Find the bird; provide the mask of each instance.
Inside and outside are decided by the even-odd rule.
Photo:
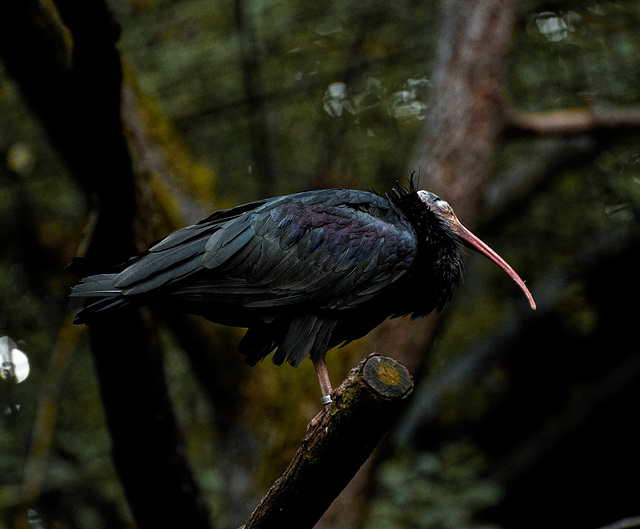
[[[251,366],[273,353],[272,362],[297,367],[309,355],[320,383],[321,403],[330,408],[333,390],[324,357],[330,349],[362,337],[389,318],[411,315],[415,319],[443,309],[463,277],[464,246],[481,253],[505,271],[523,291],[533,311],[537,306],[526,284],[498,254],[461,224],[449,203],[432,192],[417,189],[412,177],[407,187],[398,184],[385,194],[349,189],[326,189],[306,191],[257,201],[218,211],[193,225],[177,230],[111,272],[86,276],[71,290],[71,297],[86,298],[86,305],[76,316],[74,324],[90,324],[105,314],[150,305],[163,305],[225,325],[247,329],[237,348]]]

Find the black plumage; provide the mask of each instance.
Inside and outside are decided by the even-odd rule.
[[[518,276],[494,252],[461,225],[446,202],[429,192],[416,190],[411,183],[409,189],[394,189],[384,197],[370,192],[337,189],[310,191],[258,201],[215,213],[195,225],[178,230],[129,261],[119,273],[86,276],[73,290],[71,296],[91,299],[91,303],[78,314],[75,323],[90,323],[104,312],[151,304],[164,304],[227,325],[249,328],[238,347],[251,365],[275,351],[273,361],[298,366],[308,354],[314,362],[326,402],[331,389],[324,360],[327,349],[363,336],[389,317],[404,315],[423,316],[446,305],[462,276],[462,243],[492,258],[518,282],[535,308],[530,294]]]

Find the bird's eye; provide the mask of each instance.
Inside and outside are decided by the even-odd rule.
[[[445,200],[439,199],[441,200],[436,201],[436,205],[443,211],[449,213],[452,209],[450,205]]]

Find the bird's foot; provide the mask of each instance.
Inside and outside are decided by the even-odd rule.
[[[321,401],[323,405],[323,409],[314,416],[307,426],[307,431],[313,430],[323,419],[326,415],[330,413],[331,409],[332,402],[331,397],[328,395],[322,397]]]

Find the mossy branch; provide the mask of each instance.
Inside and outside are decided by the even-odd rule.
[[[294,527],[301,529],[313,527],[322,515],[366,460],[400,413],[413,389],[413,381],[407,369],[401,364],[391,359],[373,353],[352,370],[339,388],[334,391],[330,412],[325,414],[304,439],[300,448],[287,468],[270,489],[248,520],[245,529],[264,529],[274,527]]]

